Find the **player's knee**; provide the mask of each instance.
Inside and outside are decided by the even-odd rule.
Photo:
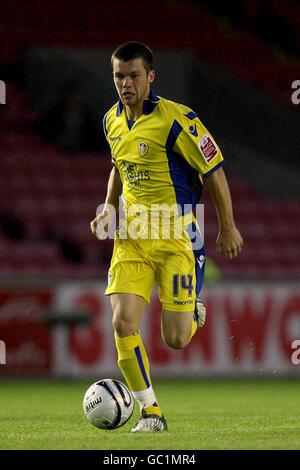
[[[119,337],[124,337],[129,336],[136,332],[137,328],[135,322],[129,319],[123,317],[121,313],[115,313],[113,317],[112,324],[114,329],[116,333]]]
[[[164,340],[167,345],[173,349],[178,350],[182,349],[186,346],[187,346],[189,342],[189,338],[179,334],[177,335],[164,335]]]

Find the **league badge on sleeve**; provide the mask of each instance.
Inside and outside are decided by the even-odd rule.
[[[202,137],[202,138],[198,144],[199,149],[206,162],[206,163],[210,163],[213,158],[218,154],[218,149],[216,145],[213,141],[210,135],[206,134]]]

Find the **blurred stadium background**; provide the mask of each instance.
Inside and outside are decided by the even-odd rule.
[[[209,272],[203,294],[208,308],[207,326],[183,352],[168,350],[156,334],[160,319],[160,307],[155,294],[144,320],[144,333],[154,376],[220,376],[299,377],[300,366],[292,362],[292,342],[300,338],[300,171],[300,107],[291,102],[293,80],[300,79],[300,4],[294,0],[239,1],[233,2],[163,0],[122,2],[80,1],[1,0],[0,9],[0,79],[6,83],[6,104],[0,104],[0,339],[6,344],[6,364],[0,365],[0,377],[9,377],[90,377],[118,376],[112,335],[110,306],[103,293],[112,246],[111,241],[99,242],[90,234],[89,224],[99,204],[104,201],[111,159],[101,129],[103,113],[117,100],[111,77],[110,56],[116,45],[129,40],[143,41],[154,50],[158,77],[154,88],[158,94],[184,103],[195,109],[222,148],[227,164],[225,168],[231,187],[236,220],[244,238],[244,251],[236,261],[227,260],[217,254],[214,245],[217,234],[217,223],[213,208],[205,194],[205,236],[208,256],[217,269]]]

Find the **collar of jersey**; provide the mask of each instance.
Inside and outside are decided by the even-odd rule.
[[[143,107],[143,115],[147,115],[151,114],[159,102],[159,97],[151,90],[148,98],[144,100]],[[118,118],[121,114],[123,109],[123,104],[121,100],[119,100],[116,114]]]

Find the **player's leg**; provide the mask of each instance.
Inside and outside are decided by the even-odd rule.
[[[113,319],[112,321],[114,329],[117,335],[121,338],[132,335],[138,330],[139,330],[141,318],[146,305],[146,301],[142,296],[129,293],[116,293],[110,295],[110,299],[113,312]]]
[[[161,298],[163,306],[161,322],[161,332],[163,340],[166,344],[174,349],[181,349],[188,345],[198,328],[203,327],[206,319],[206,306],[196,297],[192,304],[194,309],[186,312],[187,308],[184,305],[185,300],[182,301],[183,305],[181,306],[177,304],[175,306],[170,304],[170,302],[166,303],[164,294],[162,288],[161,293]]]
[[[161,242],[160,247],[162,253],[161,258],[164,261],[158,264],[158,274],[159,294],[163,307],[161,326],[162,336],[167,345],[175,349],[181,349],[187,345],[199,327],[204,325],[205,317],[205,307],[197,298],[202,287],[204,271],[204,252],[203,243],[195,243],[192,239],[193,232],[186,231],[182,239],[174,240],[168,240],[168,243]],[[197,227],[194,223],[193,227],[197,234]]]
[[[152,392],[149,362],[141,336],[140,331],[140,322],[146,303],[145,299],[138,295],[123,293],[117,293],[110,296],[113,313],[113,326],[115,333],[115,340],[118,353],[118,364],[130,388],[139,402],[141,407],[150,406],[156,402],[156,398],[150,396]]]
[[[161,327],[161,331],[162,337],[165,343],[169,346],[174,349],[181,349],[188,345],[192,337],[197,330],[197,326],[194,320],[194,311],[186,312],[182,312],[166,310],[162,311]]]
[[[155,273],[147,260],[143,258],[143,252],[137,244],[128,239],[122,240],[115,239],[114,251],[109,272],[109,284],[105,293],[111,295],[111,299],[113,311],[113,321],[119,366],[143,413],[156,416],[156,420],[152,423],[155,428],[162,413],[155,396],[152,386],[148,359],[139,329],[141,317],[146,304],[150,302],[150,298],[155,281]],[[158,429],[151,429],[143,424],[142,428],[133,430],[149,431]],[[147,241],[142,245],[147,248]]]
[[[141,412],[141,418],[132,430],[133,432],[146,431],[159,431],[167,429],[165,420],[162,416],[162,412],[155,395],[151,382],[149,362],[139,329],[141,319],[146,303],[145,299],[141,296],[127,293],[115,293],[110,296],[113,313],[113,325],[115,332],[115,340],[118,353],[118,365],[124,376],[129,387],[140,406]]]

